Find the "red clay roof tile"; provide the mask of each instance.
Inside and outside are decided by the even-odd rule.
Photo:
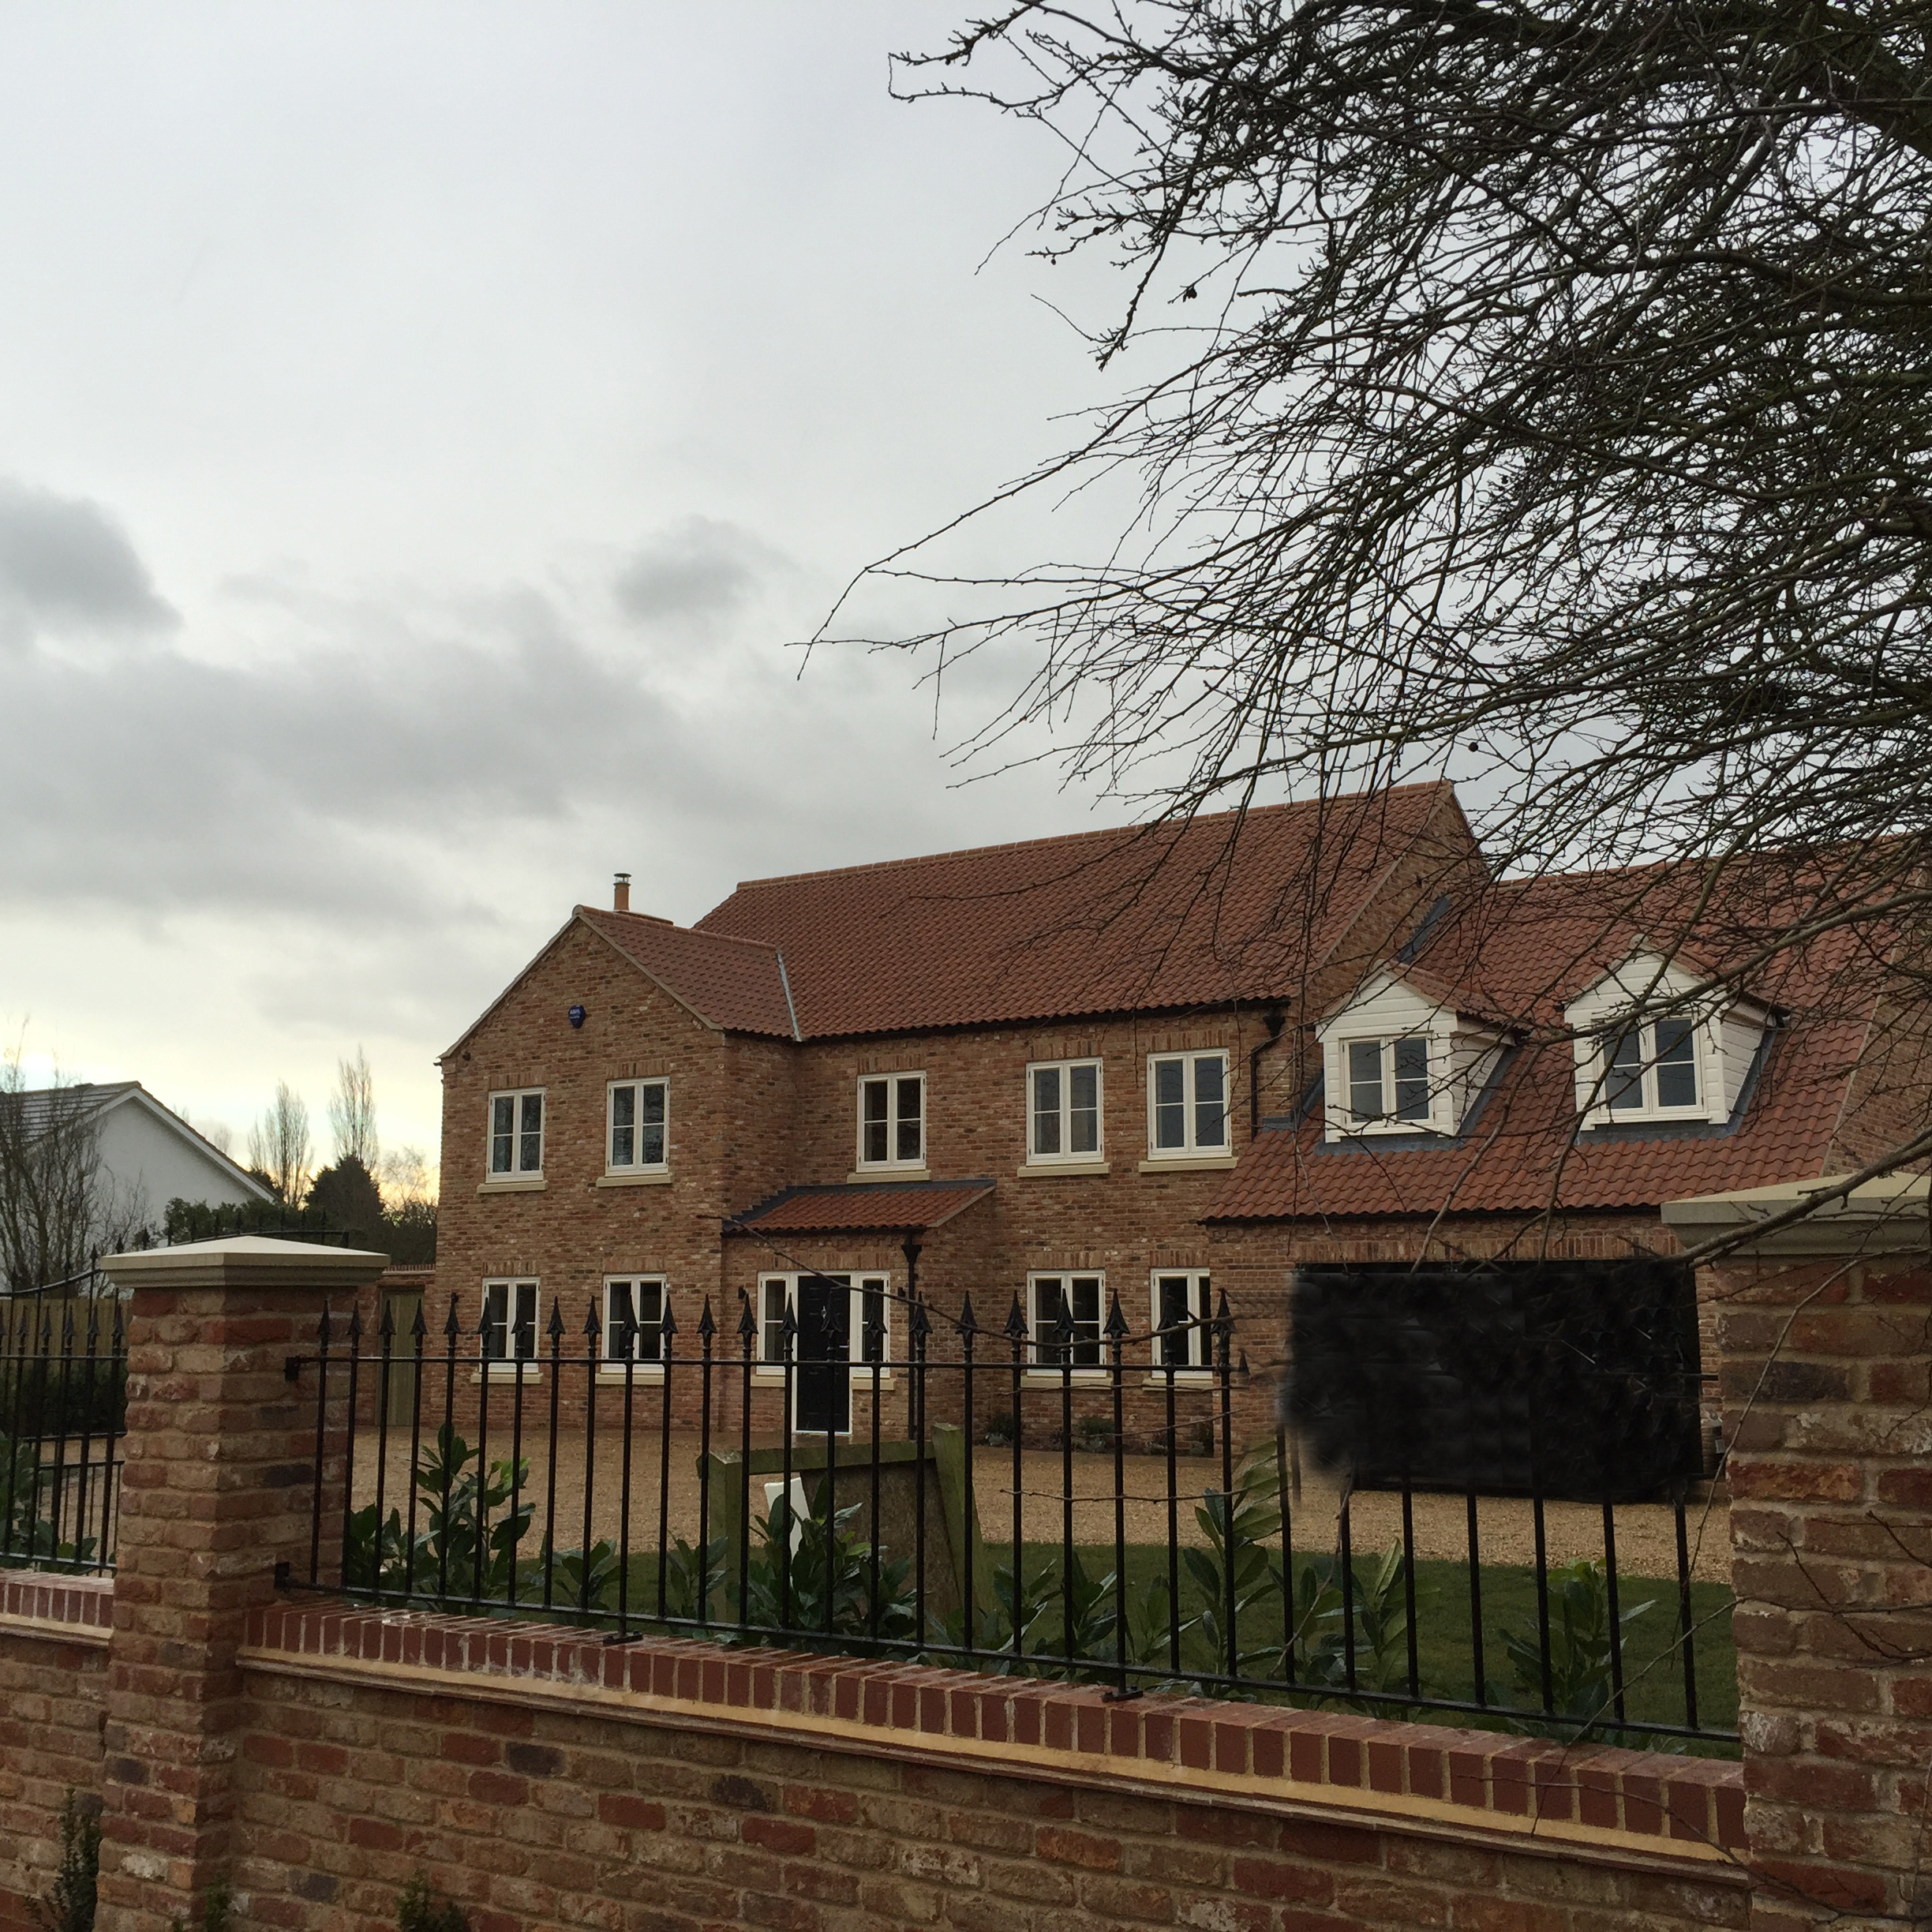
[[[903,1184],[879,1183],[788,1189],[724,1222],[724,1234],[906,1232],[937,1227],[993,1193],[994,1183],[990,1179]]]
[[[746,883],[697,923],[699,934],[737,935],[781,949],[803,1037],[842,1036],[949,1025],[1050,1020],[1137,1009],[1170,1009],[1286,997],[1346,932],[1391,864],[1420,848],[1436,859],[1469,850],[1468,833],[1450,788],[1432,784],[1198,818],[1186,824],[1125,828]]]
[[[774,946],[766,943],[682,927],[647,915],[578,906],[575,915],[707,1023],[728,1030],[792,1038],[794,1029],[782,963]]]

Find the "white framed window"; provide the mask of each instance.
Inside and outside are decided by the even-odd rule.
[[[1028,1159],[1031,1163],[1095,1160],[1103,1153],[1103,1065],[1098,1059],[1032,1064],[1027,1068]]]
[[[836,1271],[827,1273],[796,1272],[763,1275],[759,1282],[758,1362],[766,1368],[782,1368],[785,1357],[784,1324],[788,1309],[797,1327],[793,1339],[792,1358],[795,1365],[804,1354],[799,1283],[831,1285],[830,1315],[834,1329],[844,1333],[845,1351],[856,1373],[870,1374],[873,1363],[886,1364],[890,1358],[891,1298],[889,1275],[881,1273]],[[841,1289],[846,1297],[841,1307],[836,1297]],[[817,1289],[806,1299],[815,1303]]]
[[[862,1169],[923,1166],[925,1156],[924,1121],[925,1076],[921,1073],[863,1076],[858,1083],[858,1166]]]
[[[1041,1370],[1101,1371],[1106,1366],[1102,1333],[1105,1294],[1104,1275],[1097,1272],[1035,1273],[1028,1277],[1028,1308],[1032,1366]]]
[[[1353,1039],[1342,1043],[1342,1063],[1346,1081],[1346,1103],[1351,1123],[1357,1129],[1372,1128],[1424,1129],[1432,1125],[1433,1097],[1430,1036],[1410,1035],[1389,1039]]]
[[[668,1081],[661,1078],[616,1081],[608,1084],[607,1103],[607,1171],[616,1174],[664,1170],[668,1163]]]
[[[483,1283],[481,1305],[481,1354],[484,1362],[492,1366],[508,1365],[518,1361],[535,1362],[538,1358],[537,1319],[539,1299],[539,1282],[528,1279],[489,1280]]]
[[[613,1365],[632,1363],[661,1372],[665,1354],[663,1327],[668,1301],[668,1285],[664,1276],[635,1275],[605,1279],[603,1338],[605,1358]]]
[[[1601,1103],[1612,1120],[1685,1115],[1702,1118],[1707,1110],[1698,1068],[1698,1023],[1687,1017],[1664,1017],[1601,1037],[1602,1075]]]
[[[1148,1062],[1149,1148],[1151,1158],[1176,1158],[1193,1154],[1225,1154],[1228,1149],[1228,1056],[1224,1051],[1151,1055]]]
[[[489,1174],[492,1178],[541,1177],[543,1168],[545,1091],[540,1088],[494,1092],[489,1097]]]
[[[1211,1368],[1215,1364],[1215,1339],[1209,1271],[1204,1270],[1155,1270],[1151,1276],[1153,1365],[1157,1371],[1197,1372]]]

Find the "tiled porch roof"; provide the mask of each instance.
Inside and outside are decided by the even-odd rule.
[[[959,1181],[803,1186],[785,1189],[724,1222],[724,1234],[912,1232],[937,1228],[994,1193],[992,1179],[974,1178]]]

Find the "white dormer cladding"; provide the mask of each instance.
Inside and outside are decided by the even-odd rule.
[[[1705,975],[1641,949],[1568,1003],[1563,1017],[1573,1035],[1577,1107],[1586,1129],[1627,1123],[1671,1121],[1723,1123],[1735,1110],[1747,1074],[1773,1020],[1769,1009],[1733,993],[1698,991]]]
[[[1383,970],[1316,1026],[1324,1056],[1324,1134],[1331,1141],[1360,1136],[1427,1133],[1454,1135],[1507,1043],[1496,1028],[1424,993],[1392,970]]]

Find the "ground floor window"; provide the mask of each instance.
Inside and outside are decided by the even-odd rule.
[[[890,1299],[889,1277],[883,1274],[842,1271],[822,1274],[806,1271],[764,1276],[759,1287],[759,1361],[766,1366],[781,1366],[785,1360],[784,1323],[789,1309],[794,1324],[792,1360],[848,1360],[856,1367],[889,1361]]]
[[[634,1276],[608,1279],[605,1284],[604,1346],[606,1360],[618,1364],[661,1365],[664,1355],[664,1327],[668,1289],[662,1276]]]
[[[1101,1331],[1105,1276],[1100,1274],[1042,1273],[1029,1276],[1029,1322],[1033,1366],[1056,1370],[1103,1368]]]
[[[1199,1370],[1211,1368],[1215,1359],[1209,1271],[1204,1270],[1158,1270],[1152,1275],[1153,1362],[1159,1369]]]
[[[535,1279],[486,1281],[484,1285],[481,1313],[482,1357],[487,1363],[536,1359],[538,1283]]]

